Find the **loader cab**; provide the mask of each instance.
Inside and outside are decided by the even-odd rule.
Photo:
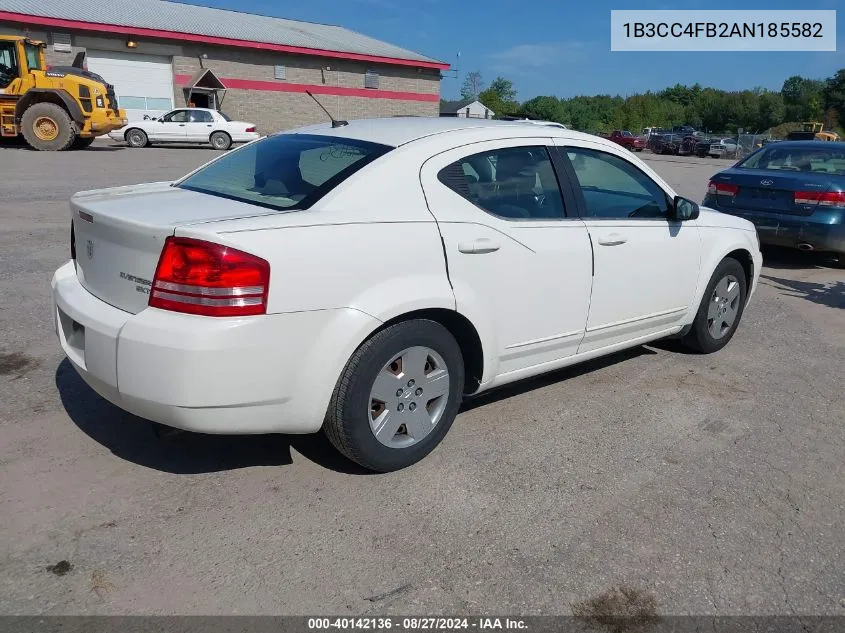
[[[4,90],[16,79],[20,76],[20,71],[18,61],[18,49],[17,42],[13,40],[6,40],[0,39],[0,90]]]
[[[15,79],[26,77],[31,71],[42,71],[46,69],[43,43],[21,38],[8,39],[0,38],[0,91],[8,88]]]

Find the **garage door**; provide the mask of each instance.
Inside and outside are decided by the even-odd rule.
[[[105,80],[114,85],[120,107],[125,109],[129,120],[142,119],[145,114],[159,115],[173,109],[173,78],[170,58],[166,57],[123,52],[101,51],[89,51],[86,55],[88,69],[102,76]]]

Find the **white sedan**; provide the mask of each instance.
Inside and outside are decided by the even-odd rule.
[[[245,145],[178,180],[83,192],[71,197],[71,260],[56,272],[52,283],[56,332],[65,354],[84,380],[107,400],[136,415],[184,430],[224,434],[324,432],[342,453],[371,470],[388,471],[408,466],[428,454],[446,435],[465,396],[666,337],[677,337],[698,352],[714,352],[728,343],[757,284],[762,262],[755,227],[747,220],[705,209],[682,197],[636,156],[608,140],[560,128],[466,119],[386,118],[304,128]]]
[[[253,123],[232,120],[217,110],[201,108],[179,108],[159,117],[130,122],[127,126],[111,132],[109,136],[112,140],[126,142],[129,146],[138,148],[145,147],[154,142],[204,144],[209,144],[217,150],[228,150],[233,143],[244,143],[261,138]]]

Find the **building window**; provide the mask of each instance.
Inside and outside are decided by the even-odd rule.
[[[71,43],[71,35],[68,33],[52,33],[51,36],[52,37],[53,49],[56,52],[72,52]]]
[[[276,65],[274,68],[274,78],[278,80],[286,80],[286,67],[283,65]]]
[[[369,70],[365,72],[364,83],[364,87],[370,89],[379,89],[379,75],[376,71]]]

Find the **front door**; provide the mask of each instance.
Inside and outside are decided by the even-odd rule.
[[[560,139],[562,159],[569,163],[579,205],[592,242],[595,266],[592,294],[585,336],[578,353],[587,352],[623,343],[669,329],[679,324],[693,300],[699,275],[700,255],[700,236],[696,223],[670,220],[671,197],[656,180],[621,154],[599,145]]]
[[[189,120],[189,110],[180,109],[172,111],[163,116],[160,122],[155,122],[150,126],[151,134],[148,134],[151,140],[167,142],[184,142],[186,139],[186,126]]]
[[[552,145],[548,138],[526,138],[479,143],[447,151],[426,161],[420,174],[428,206],[437,220],[443,239],[450,280],[454,289],[458,311],[484,326],[492,348],[484,350],[491,368],[485,382],[507,382],[534,367],[574,355],[583,336],[587,315],[591,282],[591,254],[589,238],[584,223],[575,214],[575,202],[568,194],[562,195],[547,145]]]

